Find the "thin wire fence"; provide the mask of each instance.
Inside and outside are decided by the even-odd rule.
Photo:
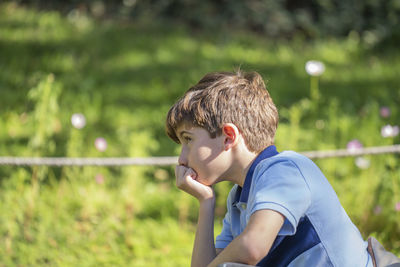
[[[43,157],[39,158],[23,157],[0,157],[0,165],[21,166],[53,166],[57,167],[66,166],[151,166],[165,166],[177,164],[178,157],[170,156],[172,157],[158,157],[136,158],[77,158],[55,157]],[[350,149],[345,149],[322,151],[311,151],[299,152],[311,159],[320,159],[342,157],[356,157],[368,155],[373,155],[395,153],[400,153],[400,145],[394,145],[390,146],[371,147],[349,150]]]

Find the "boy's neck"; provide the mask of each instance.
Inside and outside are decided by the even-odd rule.
[[[236,156],[234,162],[233,161],[233,166],[231,174],[229,177],[229,181],[239,185],[239,186],[243,187],[246,176],[252,164],[258,155],[258,153],[252,152],[247,149],[247,147],[244,148],[246,149],[237,149],[235,152]]]

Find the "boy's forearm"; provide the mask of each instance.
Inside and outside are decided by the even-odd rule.
[[[267,254],[284,222],[284,216],[277,212],[272,210],[260,210],[253,213],[245,230],[230,243],[208,266],[213,267],[225,262],[233,262],[254,265],[258,263]]]
[[[209,264],[208,267],[215,267],[223,263],[227,262],[231,262],[247,264],[255,265],[259,260],[250,257],[248,250],[251,246],[250,242],[246,242],[243,238],[245,236],[241,235],[243,236],[239,236],[235,239]]]
[[[205,267],[216,257],[216,253],[214,241],[214,216],[215,202],[215,198],[211,198],[200,202],[198,222],[193,250],[192,256],[191,267],[198,266]]]

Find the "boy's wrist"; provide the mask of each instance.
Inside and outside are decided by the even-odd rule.
[[[210,186],[207,186],[209,190],[206,190],[209,192],[206,194],[204,194],[197,200],[201,203],[199,204],[210,205],[215,205],[216,199],[215,193],[214,189]]]
[[[199,200],[199,218],[208,218],[212,220],[214,220],[210,218],[214,218],[215,204],[216,203],[215,198],[211,198],[207,199]]]
[[[211,197],[203,199],[199,199],[199,202],[201,206],[210,206],[214,208],[216,200],[215,195],[214,195]]]

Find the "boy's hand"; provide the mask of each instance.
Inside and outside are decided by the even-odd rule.
[[[192,169],[183,165],[177,165],[175,169],[176,181],[176,186],[180,189],[193,196],[199,200],[200,202],[204,200],[211,199],[215,198],[214,192],[211,186],[205,185],[197,181],[197,173]]]

